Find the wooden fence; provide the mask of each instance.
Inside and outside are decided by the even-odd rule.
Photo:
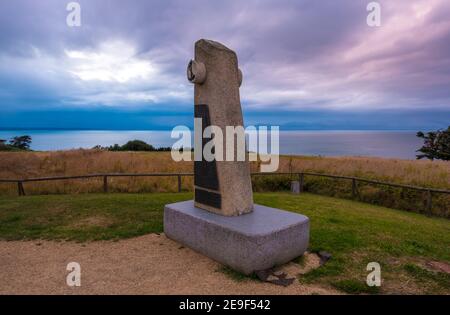
[[[300,192],[303,191],[305,180],[305,176],[327,177],[328,178],[348,180],[352,182],[352,197],[355,198],[359,195],[358,188],[358,182],[408,189],[424,192],[427,194],[424,210],[428,213],[430,213],[432,208],[432,202],[433,194],[450,194],[450,190],[440,189],[435,189],[408,185],[384,182],[356,177],[344,176],[306,172],[298,172],[284,173],[279,172],[275,173],[252,173],[251,176],[290,176],[292,179],[297,178],[300,184]],[[109,174],[97,174],[74,176],[48,177],[21,179],[0,179],[0,183],[17,183],[18,196],[26,196],[23,183],[33,182],[67,180],[80,179],[99,178],[103,178],[103,192],[108,193],[108,178],[119,177],[177,177],[178,188],[178,192],[182,192],[182,177],[190,177],[194,175],[193,173],[142,173],[138,174],[126,173],[111,173]]]

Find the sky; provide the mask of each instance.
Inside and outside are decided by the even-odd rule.
[[[169,130],[178,125],[193,125],[193,86],[186,80],[186,66],[193,56],[195,41],[202,38],[216,40],[236,51],[243,74],[243,83],[240,89],[245,125],[279,125],[281,130],[364,129],[430,130],[448,127],[450,120],[450,0],[380,0],[381,25],[373,28],[367,24],[367,0],[258,0],[207,1],[203,0],[162,0],[152,1],[130,0],[79,0],[81,11],[81,27],[69,27],[66,21],[68,0],[1,0],[0,7],[0,129],[120,129]]]

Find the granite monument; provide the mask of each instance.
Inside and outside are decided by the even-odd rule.
[[[232,160],[208,160],[203,157],[203,149],[209,140],[203,137],[205,129],[211,126],[218,126],[227,136],[226,127],[243,128],[243,119],[240,101],[239,88],[242,82],[242,73],[238,67],[238,60],[235,52],[218,42],[202,39],[195,43],[195,59],[190,62],[187,69],[188,80],[194,84],[194,115],[201,124],[195,127],[196,137],[201,136],[199,143],[195,147],[194,178],[194,200],[166,205],[164,211],[164,229],[166,236],[242,273],[247,274],[285,263],[303,254],[307,248],[309,240],[309,220],[306,216],[260,205],[253,204],[253,198],[248,157],[237,158],[239,150],[245,151],[245,139],[233,139],[220,145],[232,144],[234,155]]]

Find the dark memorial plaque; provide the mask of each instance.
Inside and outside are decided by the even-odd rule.
[[[203,204],[219,209],[221,208],[221,195],[215,192],[212,192],[205,190],[197,188],[195,191],[195,201],[199,203]]]
[[[200,187],[213,190],[219,190],[219,183],[218,179],[216,161],[209,162],[205,160],[202,154],[202,161],[194,161],[194,171],[195,175],[194,180],[194,185]],[[202,119],[202,135],[204,131],[207,127],[211,125],[208,105],[203,104],[199,104],[194,106],[194,117]],[[203,138],[202,136],[202,152],[206,143],[211,139]],[[196,201],[198,201],[196,197]]]

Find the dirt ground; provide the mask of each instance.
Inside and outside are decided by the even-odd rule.
[[[115,242],[107,241],[84,243],[45,241],[0,241],[0,294],[201,294],[234,294],[238,295],[269,294],[337,294],[333,289],[301,284],[296,280],[291,286],[284,287],[255,280],[238,281],[220,271],[221,265],[216,262],[158,234],[150,234],[144,236]],[[68,262],[78,262],[81,267],[81,287],[69,287],[66,283],[66,278],[69,273],[66,269]],[[317,259],[311,254],[306,256],[304,268],[292,263],[282,268],[290,275],[302,272],[317,265]]]

